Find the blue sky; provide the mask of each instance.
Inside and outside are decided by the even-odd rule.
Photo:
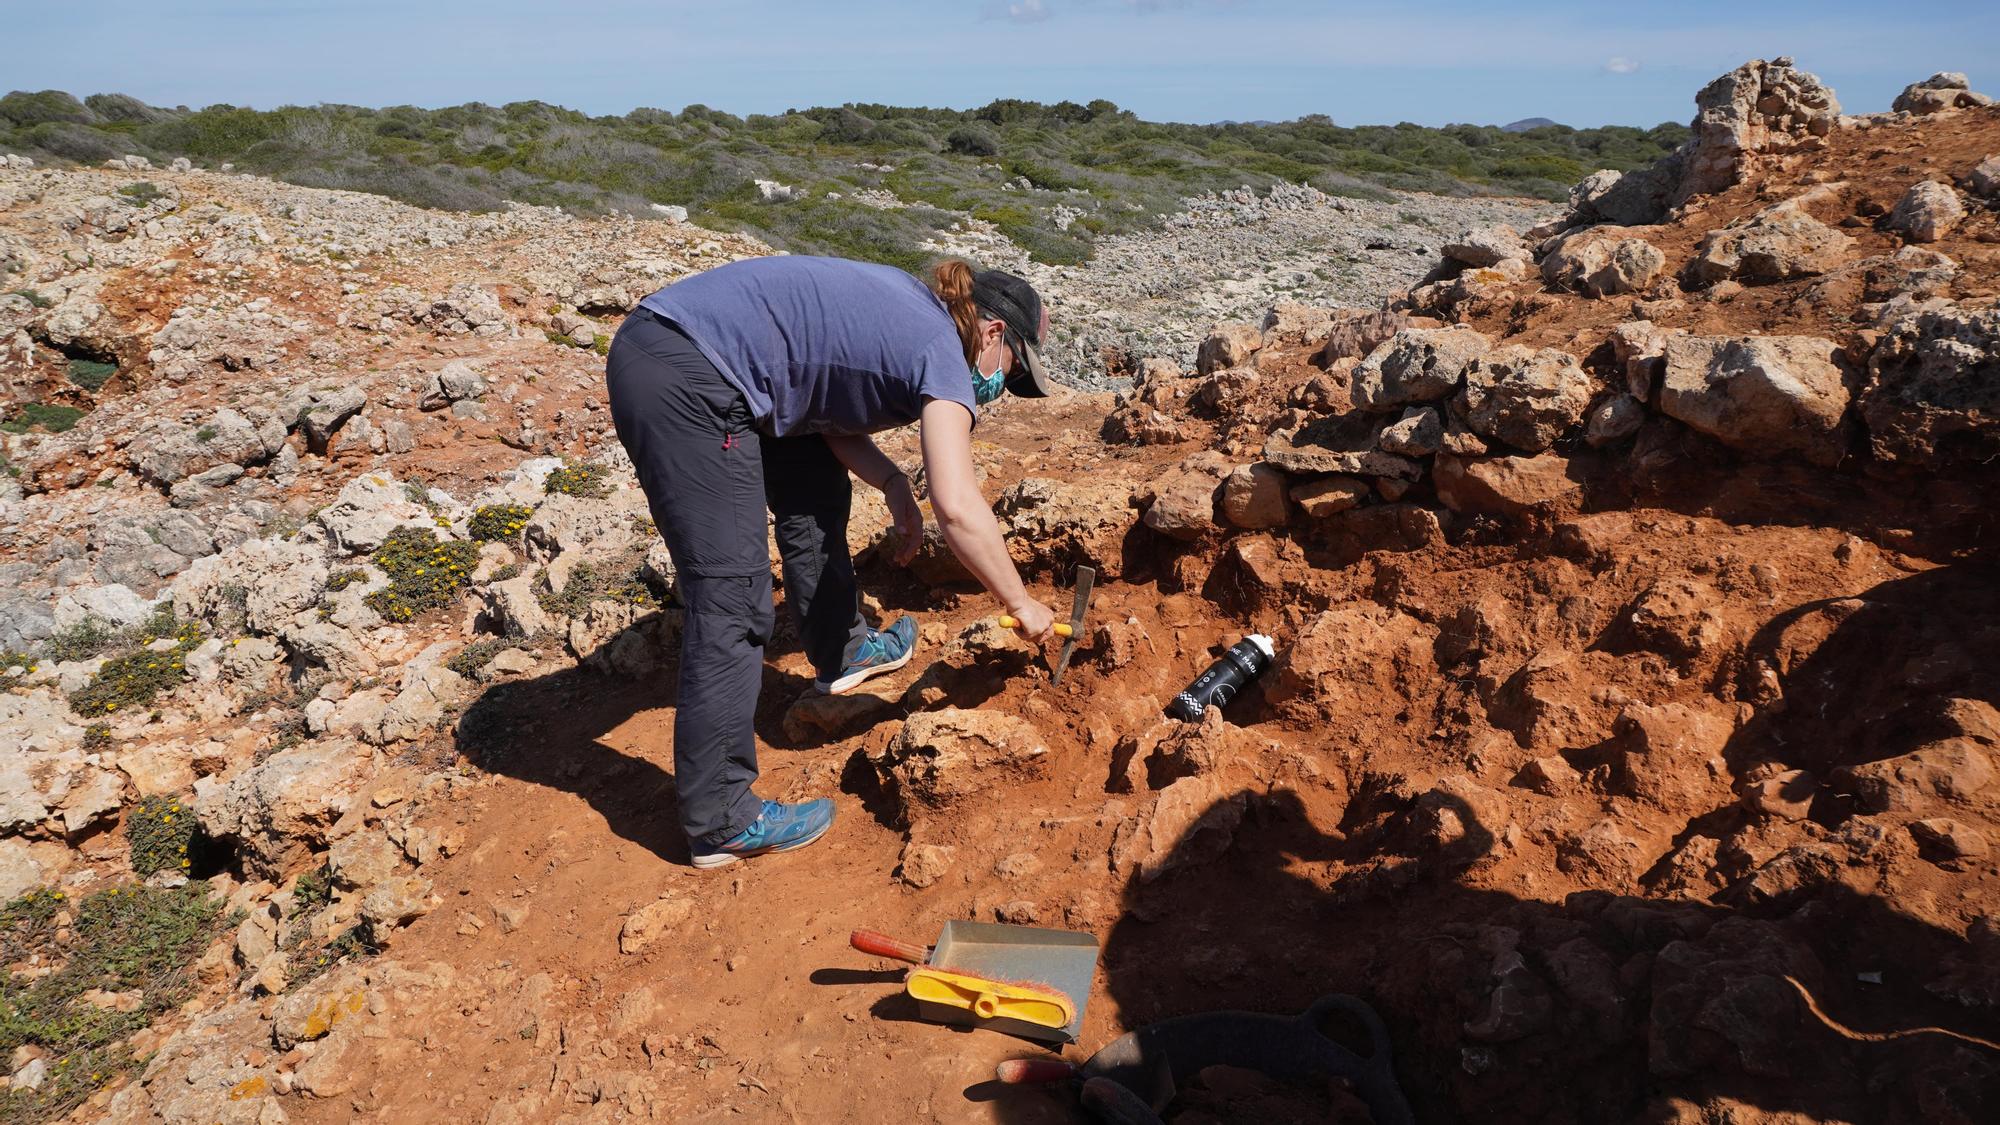
[[[1516,3],[1262,0],[606,0],[579,7],[541,0],[0,0],[10,42],[0,88],[128,93],[157,104],[448,104],[539,99],[601,114],[698,102],[741,114],[854,101],[972,107],[1001,96],[1047,101],[1106,97],[1153,120],[1285,119],[1319,111],[1344,124],[1500,122],[1542,115],[1580,126],[1689,119],[1697,88],[1745,59],[1789,54],[1833,84],[1849,111],[1883,110],[1901,87],[1941,69],[1970,72],[1974,86],[2000,95],[2000,1],[1936,0],[1903,8],[1847,0],[1636,4],[1602,0],[1520,0]]]

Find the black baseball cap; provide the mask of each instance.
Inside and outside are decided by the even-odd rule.
[[[1007,377],[1005,386],[1010,393],[1023,397],[1048,397],[1056,386],[1039,353],[1046,316],[1042,301],[1031,284],[1019,276],[999,270],[974,271],[972,301],[987,315],[1002,322],[1006,330],[1006,341],[1020,361]]]

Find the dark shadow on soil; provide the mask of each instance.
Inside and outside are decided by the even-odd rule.
[[[1593,891],[1545,901],[1494,874],[1496,839],[1536,831],[1532,824],[1485,825],[1463,800],[1360,779],[1336,829],[1318,830],[1294,792],[1245,790],[1243,819],[1219,859],[1210,836],[1184,838],[1154,879],[1130,876],[1100,963],[1101,978],[1125,1028],[1214,1009],[1296,1014],[1330,991],[1367,999],[1388,1023],[1403,1088],[1419,1122],[1691,1122],[1774,1119],[1960,1125],[2000,1120],[2000,1053],[1962,1037],[2000,1041],[2000,934],[1967,938],[1902,913],[1896,901],[1859,890],[1837,870],[1797,881],[1782,895],[1722,892],[1715,903]],[[1775,619],[1750,642],[1748,668],[1760,655],[1780,659],[1784,696],[1765,699],[1727,751],[1733,765],[1770,757],[1838,779],[1843,769],[1907,752],[1941,735],[1941,700],[2000,700],[2000,576],[1985,563],[1964,563],[1885,583],[1837,611],[1811,646],[1787,644],[1830,607],[1813,605]],[[997,1119],[1013,1123],[1085,1120],[1071,1089],[1003,1090]],[[1795,979],[1830,1019],[1864,1034],[1944,1028],[1876,1039],[1846,1037],[1810,1008]],[[1709,814],[1701,831],[1723,836],[1745,816],[1732,805]],[[1203,1121],[1269,1121],[1205,1105]],[[1855,811],[1847,804],[1806,831],[1824,834]],[[1836,782],[1820,800],[1850,802]],[[1073,1060],[1105,1046],[1085,1042]]]

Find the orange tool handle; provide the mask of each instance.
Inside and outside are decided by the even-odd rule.
[[[928,947],[902,941],[878,932],[867,930],[856,930],[850,934],[850,943],[856,950],[872,955],[922,965],[927,964],[930,951]]]
[[[1071,625],[1067,623],[1055,623],[1052,630],[1059,636],[1067,638],[1072,636],[1074,631]],[[1009,629],[1017,629],[1020,623],[1017,619],[1009,615],[1001,615],[998,619],[999,626]]]

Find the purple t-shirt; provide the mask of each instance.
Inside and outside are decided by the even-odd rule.
[[[926,397],[958,402],[977,417],[972,379],[955,326],[941,301],[917,279],[894,267],[832,258],[775,256],[743,260],[689,276],[650,295],[640,304],[677,324],[729,381],[745,394],[761,431],[775,436],[867,434],[904,425],[919,419]]]

